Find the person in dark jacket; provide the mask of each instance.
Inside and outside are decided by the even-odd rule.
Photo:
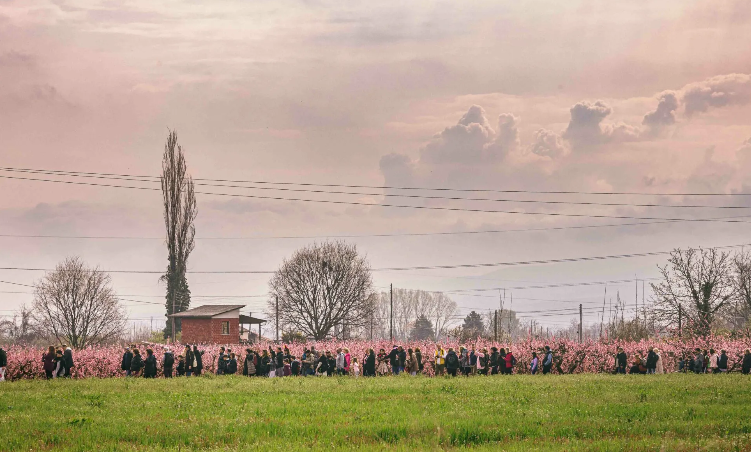
[[[293,356],[291,356],[292,360],[290,365],[291,375],[294,376],[299,376],[301,373],[301,362],[297,357]]]
[[[328,358],[327,376],[331,376],[335,373],[336,369],[336,357],[329,351],[327,351],[326,354],[327,360]]]
[[[391,367],[393,375],[398,375],[400,370],[399,365],[399,358],[398,354],[399,354],[398,348],[395,344],[392,349],[388,355],[389,360],[389,364]]]
[[[499,373],[498,372],[500,357],[497,347],[493,346],[495,347],[491,347],[491,352],[489,361],[489,365],[491,370],[491,375],[495,375]]]
[[[398,347],[397,355],[398,359],[399,373],[404,372],[406,363],[407,356],[406,352],[402,346]]]
[[[237,371],[237,365],[236,356],[234,353],[230,353],[228,362],[227,363],[224,370],[224,373],[229,375],[233,375],[238,372]]]
[[[143,360],[140,353],[139,349],[133,349],[133,357],[131,361],[131,375],[135,377],[139,376],[140,371],[143,367]]]
[[[163,366],[163,374],[164,378],[172,378],[173,374],[174,359],[174,355],[169,347],[165,348],[162,364]]]
[[[177,376],[180,377],[185,376],[186,372],[186,368],[184,356],[182,355],[178,355]]]
[[[747,375],[747,374],[751,373],[751,350],[747,349],[746,348],[744,355],[742,359],[742,373]]]
[[[255,365],[253,361],[253,352],[250,348],[246,349],[246,353],[245,357],[243,361],[243,365],[242,376],[251,376],[255,374]],[[254,371],[251,373],[250,371]]]
[[[286,355],[283,351],[281,347],[278,347],[276,353],[274,361],[275,366],[276,376],[284,376],[284,370]]]
[[[373,378],[376,374],[376,356],[373,349],[370,348],[366,357],[365,356],[363,371],[363,375],[367,377],[371,376]]]
[[[553,354],[549,346],[545,346],[545,357],[544,355],[542,366],[543,374],[548,374],[552,370],[553,360]]]
[[[126,347],[126,348],[121,361],[121,370],[125,371],[125,376],[130,376],[131,373],[130,368],[133,355],[132,350],[131,352],[131,347]]]
[[[62,349],[57,349],[55,352],[55,370],[52,378],[57,378],[64,377],[65,373],[64,358]]]
[[[225,347],[220,347],[217,364],[216,374],[221,376],[224,372],[226,366],[225,355]]]
[[[655,352],[653,347],[649,347],[649,349],[645,364],[647,369],[647,374],[655,374],[655,370],[657,365],[658,357]]]
[[[194,359],[194,355],[190,345],[186,345],[184,353],[185,367],[185,374],[188,378],[192,375]]]
[[[194,366],[192,370],[193,374],[197,376],[200,376],[203,369],[203,364],[202,360],[203,352],[198,350],[197,346],[194,345],[193,348],[194,362]]]
[[[728,357],[726,351],[727,350],[721,350],[721,353],[718,360],[718,368],[719,372],[728,372]]]
[[[55,350],[54,346],[49,346],[48,351],[42,358],[43,366],[47,380],[51,379],[55,376],[53,373],[55,369]]]
[[[615,373],[620,374],[626,374],[627,364],[627,356],[622,347],[618,347],[617,350],[618,352],[615,358],[615,362],[616,366]]]
[[[329,361],[328,358],[325,353],[322,353],[318,360],[316,364],[316,375],[326,375],[328,372]]]
[[[71,377],[71,370],[74,366],[74,362],[73,358],[72,349],[69,347],[64,345],[65,350],[63,354],[64,358],[65,374],[66,377]]]
[[[144,378],[156,378],[157,372],[157,361],[155,356],[153,350],[149,348],[146,351],[147,356],[144,363],[144,370],[143,374]]]
[[[460,364],[459,359],[453,348],[449,348],[449,349],[446,355],[446,364],[445,362],[447,373],[452,376],[456,377],[458,368],[459,370]]]
[[[4,381],[5,380],[5,376],[7,365],[7,353],[1,346],[0,348],[0,381]]]
[[[700,348],[695,348],[694,367],[694,372],[698,374],[704,373],[705,369],[705,363],[704,365],[705,358],[704,354]]]
[[[414,353],[418,363],[418,370],[421,374],[422,373],[424,369],[424,365],[422,359],[422,355],[421,351],[419,347],[416,347]]]

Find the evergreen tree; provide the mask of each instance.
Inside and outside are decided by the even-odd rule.
[[[410,335],[411,340],[435,340],[435,334],[432,323],[424,314],[417,317]]]

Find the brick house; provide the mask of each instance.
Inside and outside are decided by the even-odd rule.
[[[236,344],[240,343],[241,325],[251,325],[258,324],[260,329],[260,324],[266,321],[240,314],[240,309],[246,305],[204,305],[169,316],[181,319],[182,343],[203,343]]]

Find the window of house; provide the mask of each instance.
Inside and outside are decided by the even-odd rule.
[[[224,335],[228,335],[230,334],[230,330],[229,321],[223,321],[221,324],[221,334]]]

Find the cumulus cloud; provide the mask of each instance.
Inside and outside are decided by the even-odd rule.
[[[498,131],[493,130],[487,119],[484,109],[474,104],[461,118],[457,124],[446,128],[432,139],[421,151],[421,162],[435,164],[453,164],[496,163],[504,159],[506,155],[519,147],[518,125],[518,118],[511,114],[500,114],[498,121]]]
[[[736,150],[736,156],[741,166],[746,167],[751,167],[751,137],[742,143],[741,147]]]
[[[642,131],[636,127],[622,123],[603,125],[602,121],[612,113],[612,108],[603,101],[598,100],[593,103],[586,101],[579,102],[570,109],[571,118],[567,128],[562,136],[569,141],[575,149],[590,149],[595,148],[604,143],[613,141],[618,142],[639,140]]]
[[[751,76],[747,74],[739,74],[735,73],[712,77],[712,78],[699,82],[687,85],[683,89],[683,94],[682,99],[684,106],[685,114],[688,116],[701,112],[705,112],[711,108],[716,108],[734,105],[745,105],[751,101]]]
[[[646,114],[643,119],[642,124],[648,127],[654,132],[658,132],[663,128],[674,124],[676,119],[675,116],[675,112],[678,108],[678,98],[675,92],[671,91],[666,91],[658,95],[658,104],[655,110]]]
[[[541,128],[536,131],[534,143],[530,147],[530,151],[537,155],[546,157],[557,158],[568,154],[568,149],[562,137],[557,133],[547,129]]]

